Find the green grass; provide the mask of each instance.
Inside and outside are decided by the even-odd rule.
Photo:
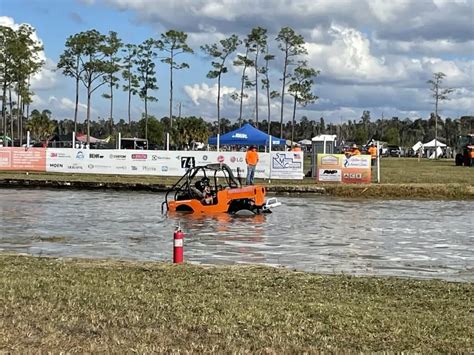
[[[257,266],[213,267],[108,261],[75,260],[10,256],[0,256],[0,348],[2,352],[24,353],[53,352],[105,352],[120,353],[143,352],[285,353],[361,351],[468,353],[474,351],[472,310],[474,291],[474,284],[370,277],[326,276]]]
[[[435,160],[422,159],[420,162],[415,158],[385,158],[381,160],[381,182],[394,184],[398,183],[407,184],[453,184],[453,183],[474,185],[474,168],[459,166],[455,166],[454,161],[445,159]]]

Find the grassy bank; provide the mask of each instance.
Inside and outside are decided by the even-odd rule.
[[[381,160],[381,183],[358,185],[324,184],[317,183],[314,178],[306,178],[302,180],[257,180],[257,183],[266,185],[269,191],[280,193],[316,192],[341,197],[370,198],[417,198],[440,199],[474,199],[474,168],[455,166],[452,160],[420,160],[409,158],[386,158]],[[177,177],[110,175],[70,174],[11,172],[0,172],[0,186],[39,186],[56,187],[98,188],[137,189],[157,191],[162,191],[177,181]],[[310,166],[306,166],[305,171],[309,170]]]
[[[154,263],[131,263],[110,261],[68,260],[14,256],[0,256],[0,350],[8,352],[164,352],[209,352],[294,353],[324,351],[362,351],[465,352],[474,352],[472,307],[474,294],[474,284],[365,277],[325,276],[270,268],[246,266],[232,267],[205,267],[189,265],[178,266]]]

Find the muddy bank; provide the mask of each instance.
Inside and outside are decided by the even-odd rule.
[[[105,190],[108,189],[120,190],[141,191],[164,192],[168,189],[168,186],[164,184],[136,183],[130,182],[125,183],[123,182],[107,182],[75,181],[50,180],[24,179],[2,179],[0,182],[0,187],[7,188],[5,187],[14,188],[50,188],[73,189]]]
[[[389,199],[409,199],[413,198],[436,199],[474,200],[474,185],[468,184],[375,184],[366,185],[309,184],[304,182],[300,184],[284,184],[280,182],[275,184],[263,183],[270,194],[284,194],[288,195],[307,194],[316,194],[352,198]],[[63,189],[116,190],[164,192],[173,184],[166,182],[166,183],[123,181],[87,181],[60,179],[27,179],[16,179],[5,178],[0,180],[0,187],[5,188],[58,188]]]

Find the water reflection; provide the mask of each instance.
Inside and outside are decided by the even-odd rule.
[[[187,234],[186,242],[193,250],[193,261],[201,262],[205,263],[209,262],[209,252],[213,257],[213,262],[221,264],[236,263],[265,263],[265,256],[258,250],[258,246],[265,242],[265,215],[247,216],[233,216],[226,214],[205,215],[183,214],[177,214],[169,214],[168,218],[170,222],[180,226]]]
[[[313,272],[390,275],[470,281],[474,281],[474,237],[472,220],[458,211],[473,211],[474,203],[470,201],[360,201],[318,197],[281,198],[283,205],[272,214],[249,217],[234,217],[224,214],[210,216],[177,214],[162,216],[159,208],[164,195],[146,193],[37,190],[20,190],[6,189],[0,191],[0,250],[26,253],[38,255],[121,258],[126,259],[171,261],[172,233],[177,225],[186,232],[185,255],[188,262],[220,264],[253,263],[284,266]]]

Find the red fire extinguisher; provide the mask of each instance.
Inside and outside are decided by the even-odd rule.
[[[178,227],[174,233],[174,245],[173,252],[174,250],[173,257],[173,263],[182,263],[184,258],[183,255],[184,235],[184,234],[179,227]]]

